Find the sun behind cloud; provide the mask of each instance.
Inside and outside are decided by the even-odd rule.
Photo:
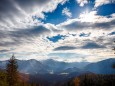
[[[83,22],[95,22],[96,17],[95,14],[96,16],[96,11],[87,12],[89,11],[87,9],[85,12],[81,13],[79,17],[82,23]]]

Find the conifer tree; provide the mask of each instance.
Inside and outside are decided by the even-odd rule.
[[[115,70],[115,63],[113,63],[112,68],[114,68]],[[115,55],[115,46],[113,49]],[[114,42],[115,44],[115,41]]]
[[[18,74],[18,69],[17,71],[18,67],[17,62],[14,56],[15,55],[13,55],[8,62],[6,69],[7,77],[8,82],[9,86],[18,86],[18,77],[19,79]]]

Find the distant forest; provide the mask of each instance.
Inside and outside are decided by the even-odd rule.
[[[115,86],[115,75],[106,75],[92,74],[85,74],[80,76],[76,78],[74,78],[74,79],[69,81],[65,84],[62,86]]]

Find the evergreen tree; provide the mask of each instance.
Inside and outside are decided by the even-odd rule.
[[[113,63],[112,65],[112,69],[113,67],[115,70],[115,63]],[[115,46],[113,49],[115,55]],[[115,41],[114,42],[115,44]]]
[[[14,54],[10,59],[8,63],[6,68],[7,78],[9,86],[18,86],[18,80],[19,82],[18,78],[19,80],[18,74],[19,76],[18,69],[17,71],[18,67],[17,62],[14,56]]]
[[[115,63],[113,63],[112,68],[114,68],[115,70]]]
[[[113,51],[115,51],[115,47],[114,46]],[[115,44],[115,41],[114,42]],[[115,52],[114,53],[115,55]]]

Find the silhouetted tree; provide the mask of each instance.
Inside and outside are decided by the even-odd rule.
[[[18,69],[17,61],[16,60],[14,56],[14,54],[10,59],[7,65],[6,70],[7,77],[8,85],[11,86],[18,86],[18,83],[19,79],[18,74],[19,74],[17,69]]]
[[[115,47],[114,46],[113,51],[115,51]],[[115,44],[115,41],[114,42]],[[115,55],[115,52],[114,53]]]
[[[112,68],[114,68],[115,70],[115,63],[113,63]]]
[[[112,65],[112,69],[113,67],[115,70],[115,63],[113,63]],[[115,46],[113,49],[115,55]],[[114,42],[115,44],[115,41]]]

